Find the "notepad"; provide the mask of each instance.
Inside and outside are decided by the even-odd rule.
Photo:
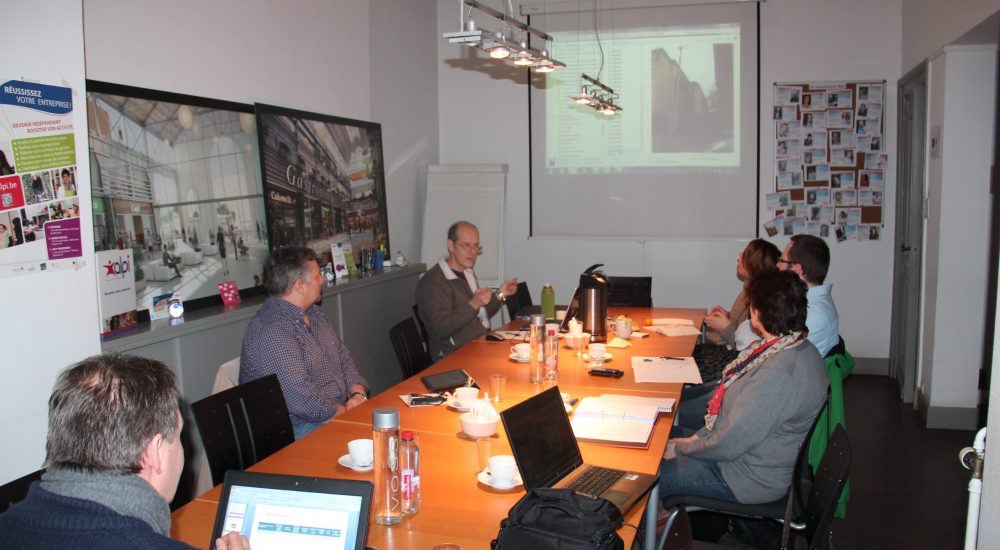
[[[637,383],[651,382],[656,383],[681,383],[702,384],[702,378],[697,365],[692,357],[674,358],[632,356],[633,375]]]
[[[574,412],[571,424],[575,436],[578,440],[592,443],[640,447],[648,447],[652,430],[659,412],[657,404],[635,401],[616,396],[610,400],[603,397],[584,397]]]
[[[636,403],[652,405],[656,406],[659,412],[671,412],[676,401],[674,398],[639,397],[630,395],[608,394],[604,394],[599,397],[605,401],[611,401],[615,400]]]

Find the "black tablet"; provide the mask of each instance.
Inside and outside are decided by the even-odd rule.
[[[460,386],[465,386],[471,378],[467,372],[461,369],[457,369],[421,377],[422,381],[429,391],[436,392],[449,391]],[[472,386],[479,388],[478,384],[473,379]]]

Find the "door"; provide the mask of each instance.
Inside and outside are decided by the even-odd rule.
[[[890,377],[895,378],[903,403],[913,403],[916,384],[920,318],[921,253],[922,249],[926,122],[926,66],[921,66],[902,79],[899,88],[899,157],[897,167],[897,188],[892,313],[890,351]]]

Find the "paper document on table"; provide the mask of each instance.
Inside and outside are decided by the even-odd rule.
[[[631,358],[635,381],[639,383],[647,382],[664,383],[681,383],[702,384],[702,379],[697,365],[692,357],[675,358],[659,357],[642,357],[636,356]]]
[[[693,326],[694,322],[690,319],[674,318],[656,318],[649,320],[648,324],[655,326]]]
[[[639,397],[631,395],[607,394],[602,394],[599,398],[605,401],[620,401],[640,404],[644,404],[656,406],[659,412],[671,412],[676,400],[672,398]]]
[[[647,329],[664,335],[669,337],[690,336],[698,336],[701,334],[700,330],[693,326],[665,325],[661,325],[659,326],[647,327]]]
[[[632,345],[631,343],[626,340],[616,336],[607,342],[606,346],[610,348],[620,348],[624,349]]]
[[[582,399],[574,412],[571,424],[576,438],[582,441],[603,444],[647,447],[658,412],[658,405],[590,397]]]

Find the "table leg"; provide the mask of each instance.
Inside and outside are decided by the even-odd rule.
[[[655,550],[657,542],[656,532],[658,511],[659,507],[659,492],[658,482],[653,485],[647,501],[645,525],[644,550]]]

